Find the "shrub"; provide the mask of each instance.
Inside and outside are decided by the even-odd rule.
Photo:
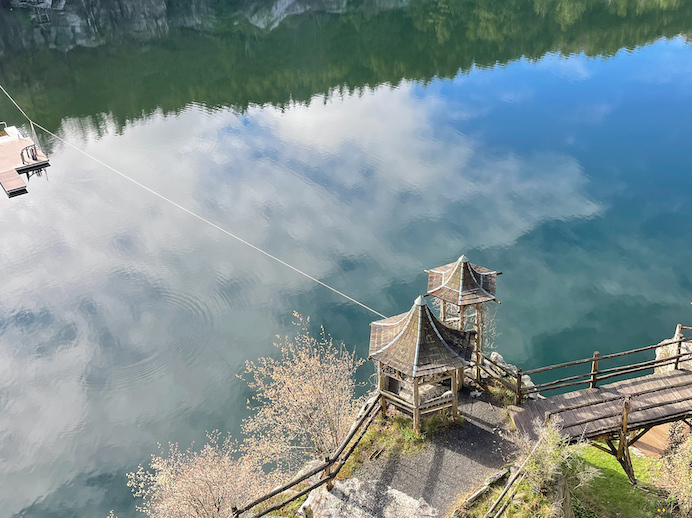
[[[670,439],[669,446],[664,453],[661,477],[662,484],[681,511],[682,516],[689,516],[692,512],[692,436],[684,437],[681,423],[674,423],[669,430]]]
[[[348,432],[363,401],[355,396],[356,387],[355,376],[356,370],[364,362],[341,343],[336,343],[323,329],[319,338],[313,337],[308,330],[309,320],[294,312],[300,330],[293,339],[286,338],[280,343],[274,343],[280,353],[278,358],[261,358],[256,362],[246,362],[246,372],[249,376],[248,386],[256,392],[252,402],[253,414],[243,422],[243,431],[247,436],[244,446],[245,450],[252,453],[261,465],[269,461],[285,471],[299,468],[307,457],[323,458],[336,449]]]
[[[239,506],[268,491],[277,484],[278,478],[276,474],[264,474],[250,457],[239,454],[235,444],[229,437],[220,442],[220,434],[215,432],[208,435],[208,443],[198,452],[189,449],[182,451],[174,444],[170,444],[167,452],[152,456],[149,469],[145,469],[140,465],[137,471],[128,474],[128,484],[135,497],[143,498],[143,503],[136,508],[151,518],[218,518],[230,516],[232,507]]]
[[[578,482],[577,487],[588,485],[593,479],[599,476],[598,470],[588,465],[575,454],[575,447],[569,445],[569,439],[562,434],[561,422],[560,418],[552,418],[547,425],[538,419],[534,422],[534,429],[538,438],[538,443],[530,441],[525,435],[520,441],[520,447],[525,455],[529,456],[525,466],[525,478],[533,492],[543,492],[556,481],[557,477],[565,473],[569,467],[576,474]]]

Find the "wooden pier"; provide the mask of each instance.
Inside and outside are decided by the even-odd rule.
[[[26,184],[20,175],[43,169],[49,165],[47,157],[31,138],[22,137],[18,130],[13,127],[0,128],[0,184],[10,198],[27,192]]]

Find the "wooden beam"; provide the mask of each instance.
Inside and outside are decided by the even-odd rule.
[[[386,419],[386,410],[387,408],[386,403],[386,399],[384,395],[384,385],[385,375],[384,375],[382,363],[378,361],[377,363],[378,375],[378,391],[380,395],[380,402],[382,409],[382,416]]]
[[[597,448],[603,451],[608,454],[613,455],[613,451],[599,444],[593,440],[589,440],[589,444],[592,446]]]
[[[617,457],[617,450],[614,445],[612,441],[612,439],[606,439],[606,443],[607,443],[611,451],[611,454],[616,457]]]
[[[420,404],[419,395],[418,378],[414,378],[413,385],[413,396],[414,400],[413,405],[413,427],[415,432],[418,433],[420,432],[420,415],[419,402]]]
[[[636,433],[633,437],[629,442],[630,446],[634,444],[650,430],[654,427],[653,426],[649,426],[645,428]]]
[[[628,427],[628,420],[630,408],[630,396],[626,396],[623,404],[622,419],[617,456],[618,461],[622,461],[623,457],[623,451],[627,448],[628,438],[628,433],[627,435]]]
[[[451,386],[453,396],[452,403],[451,415],[453,420],[457,418],[458,400],[457,381],[458,371],[454,370],[452,375]]]

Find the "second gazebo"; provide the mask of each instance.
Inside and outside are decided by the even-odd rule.
[[[434,297],[440,305],[440,319],[443,323],[461,330],[471,330],[476,331],[475,351],[476,355],[475,362],[481,363],[481,354],[486,346],[485,342],[487,332],[484,306],[491,302],[499,303],[496,297],[496,284],[497,276],[503,273],[470,263],[463,254],[457,261],[425,271],[428,275],[428,289],[426,295]],[[480,369],[476,368],[476,380],[480,381]]]
[[[378,376],[378,390],[384,409],[388,403],[413,416],[414,429],[420,432],[420,417],[425,414],[451,407],[452,417],[457,415],[457,393],[463,382],[463,370],[468,364],[473,347],[472,340],[475,333],[451,328],[443,324],[432,314],[423,297],[418,297],[409,312],[371,323],[369,358],[376,363]]]

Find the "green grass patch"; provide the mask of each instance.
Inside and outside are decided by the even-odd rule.
[[[638,482],[638,486],[632,486],[620,465],[614,457],[591,446],[574,447],[574,454],[587,464],[598,470],[600,476],[594,479],[586,486],[577,487],[578,481],[575,473],[566,468],[567,482],[572,494],[572,507],[576,518],[670,518],[677,515],[671,514],[671,508],[665,494],[656,487],[662,463],[658,460],[647,457],[631,457]],[[503,518],[543,518],[553,516],[550,494],[538,493],[530,490],[526,481],[518,482],[513,501],[503,514]],[[489,491],[468,509],[458,511],[453,516],[457,518],[482,518],[503,489],[502,483]]]
[[[545,494],[533,492],[525,481],[521,481],[516,484],[516,492],[512,502],[502,514],[503,518],[547,518],[553,516],[551,502]],[[451,516],[455,518],[483,518],[491,506],[497,499],[504,488],[504,484],[501,483],[492,488],[484,495],[477,500],[473,504],[469,509],[459,510]],[[493,514],[499,510],[496,508]]]
[[[666,498],[655,486],[661,465],[659,460],[646,457],[632,456],[632,462],[639,486],[632,486],[616,458],[591,446],[585,446],[577,450],[577,455],[590,465],[599,470],[601,476],[593,480],[588,487],[577,487],[572,491],[576,498],[575,513],[576,518],[590,518],[594,516],[600,518],[646,518],[670,516]],[[571,476],[570,481],[575,482]]]
[[[392,455],[413,454],[419,453],[425,446],[427,439],[452,426],[458,426],[463,424],[463,418],[458,417],[455,421],[448,417],[443,417],[437,414],[421,420],[421,433],[416,433],[413,429],[411,419],[399,414],[387,419],[379,417],[372,424],[346,463],[337,476],[341,480],[350,478],[358,467],[367,460],[377,458],[385,458]]]
[[[515,393],[499,382],[493,380],[487,384],[487,389],[491,396],[494,403],[505,408],[515,403]]]

